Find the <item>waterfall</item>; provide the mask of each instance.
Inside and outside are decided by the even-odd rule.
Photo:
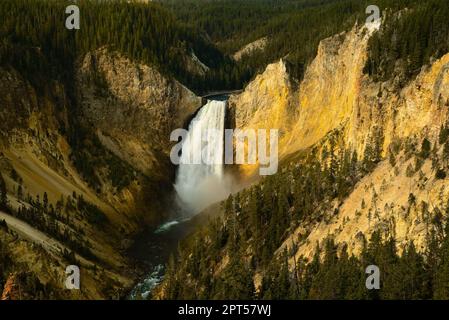
[[[152,270],[142,281],[137,284],[129,296],[130,299],[147,298],[152,291],[163,279],[165,270],[164,265],[168,259],[168,252],[176,249],[178,239],[187,235],[183,229],[182,224],[190,219],[194,214],[199,212],[210,204],[218,202],[226,198],[230,193],[230,185],[225,178],[223,170],[224,146],[224,129],[226,106],[226,101],[211,100],[203,106],[189,125],[187,136],[183,138],[181,149],[182,153],[175,181],[175,188],[177,192],[180,205],[186,215],[183,219],[168,221],[157,228],[150,236],[148,243],[152,243],[149,249],[149,253],[152,258]]]
[[[197,213],[211,204],[222,200],[228,196],[229,192],[223,174],[224,140],[224,127],[226,107],[226,101],[210,100],[201,109],[189,125],[187,137],[185,137],[182,147],[182,153],[177,173],[175,184],[175,188],[181,201],[181,205],[185,208],[189,214]]]

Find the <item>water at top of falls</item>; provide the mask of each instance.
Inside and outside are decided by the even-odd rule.
[[[177,173],[175,184],[175,188],[181,201],[181,205],[191,214],[197,213],[211,204],[222,200],[227,197],[229,193],[226,182],[223,175],[224,139],[225,116],[226,110],[226,101],[209,100],[200,110],[189,126],[188,133],[183,142],[180,163]]]

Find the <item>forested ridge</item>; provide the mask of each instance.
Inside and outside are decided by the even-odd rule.
[[[440,58],[449,52],[449,21],[447,17],[449,13],[449,6],[446,0],[427,0],[414,3],[399,12],[388,12],[383,26],[380,32],[374,34],[369,43],[369,58],[365,70],[376,81],[384,81],[396,78],[399,85],[404,85],[421,71],[422,66],[428,65],[433,61]]]
[[[314,57],[320,40],[351,28],[357,20],[359,25],[363,24],[367,16],[364,9],[373,3],[367,0],[265,0],[257,1],[225,0],[221,1],[201,0],[164,0],[148,3],[133,3],[118,0],[110,1],[83,0],[78,3],[81,13],[81,30],[68,30],[64,27],[66,2],[57,0],[4,0],[0,5],[0,16],[4,18],[0,31],[0,64],[11,65],[30,76],[41,77],[45,74],[53,79],[67,79],[70,84],[75,59],[87,52],[106,45],[125,54],[135,60],[155,66],[165,74],[173,76],[198,93],[228,89],[240,89],[268,64],[284,57],[289,63],[292,75],[300,79],[306,67]],[[430,58],[437,58],[448,51],[448,41],[447,3],[443,0],[418,1],[414,0],[380,0],[375,3],[387,17],[381,32],[374,35],[370,42],[370,58],[364,70],[378,80],[386,80],[399,72],[405,80],[417,74],[421,66],[429,63]],[[229,56],[245,45],[263,37],[269,37],[267,47],[236,62]],[[194,74],[185,67],[185,58],[193,53],[210,69],[205,75]],[[393,61],[400,61],[400,68],[395,69]]]
[[[203,30],[222,51],[227,54],[232,54],[245,45],[263,37],[268,37],[268,44],[265,50],[243,57],[237,65],[237,73],[243,84],[254,75],[263,71],[266,65],[285,57],[289,63],[291,74],[299,79],[302,77],[305,67],[315,55],[319,41],[342,31],[350,29],[358,17],[363,18],[365,1],[353,0],[296,0],[278,1],[274,0],[248,1],[233,0],[229,1],[187,0],[162,0],[161,3],[171,8],[182,22],[195,24],[199,30]]]
[[[81,30],[69,30],[65,28],[67,2],[55,0],[41,0],[37,1],[23,0],[5,0],[0,3],[0,15],[2,22],[0,29],[1,40],[0,47],[0,64],[13,66],[23,73],[26,78],[37,78],[36,85],[41,80],[64,80],[69,86],[73,80],[73,69],[76,59],[87,52],[106,45],[112,50],[118,50],[133,59],[154,66],[167,75],[173,76],[193,89],[200,89],[205,80],[188,73],[183,64],[184,56],[194,53],[201,61],[211,68],[226,67],[231,61],[226,58],[191,27],[177,22],[172,14],[157,4],[149,4],[129,3],[125,1],[98,1],[84,0],[77,3],[80,9]]]
[[[446,0],[419,1],[415,0],[380,0],[375,2],[362,0],[290,0],[283,1],[273,0],[249,1],[232,0],[226,1],[197,0],[158,0],[165,6],[171,9],[182,22],[194,24],[199,30],[203,30],[224,53],[232,54],[245,45],[263,37],[268,37],[268,43],[266,48],[243,58],[238,64],[238,69],[247,71],[241,79],[243,83],[247,80],[246,76],[262,72],[266,65],[282,58],[289,62],[291,74],[300,80],[307,66],[315,56],[319,41],[335,34],[351,29],[356,22],[360,25],[364,24],[367,17],[365,10],[369,5],[376,5],[380,8],[382,15],[386,15],[382,32],[375,34],[370,43],[370,59],[365,69],[376,80],[387,80],[394,76],[392,70],[396,60],[403,61],[402,76],[406,81],[415,75],[421,66],[429,63],[429,57],[438,57],[445,53],[448,45],[446,12],[448,8]],[[399,18],[393,20],[393,16],[399,17],[398,12],[402,12]]]
[[[35,299],[56,298],[58,297],[57,291],[51,283],[43,284],[36,275],[29,270],[23,265],[14,261],[13,262],[11,249],[9,245],[11,238],[16,240],[17,235],[8,228],[8,226],[4,220],[0,220],[0,293],[3,292],[8,278],[15,277],[15,284],[19,284],[21,287],[15,298],[18,299]],[[11,209],[8,202],[6,184],[1,173],[0,174],[0,211],[5,212],[12,213]],[[41,217],[33,216],[32,219],[42,219],[50,226],[50,222],[45,221],[45,218]],[[44,249],[39,248],[42,254],[46,254]],[[74,253],[67,253],[68,256],[72,257]],[[43,198],[46,199],[46,194]],[[23,192],[18,190],[19,193]],[[48,203],[44,205],[45,207]]]

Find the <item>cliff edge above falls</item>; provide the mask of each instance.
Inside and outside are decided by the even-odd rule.
[[[232,96],[230,100],[230,106],[235,114],[236,128],[279,129],[280,134],[279,149],[281,157],[311,146],[327,135],[331,131],[337,128],[350,118],[356,104],[363,76],[363,69],[366,57],[366,48],[369,36],[365,29],[355,28],[349,32],[339,34],[321,41],[315,58],[307,68],[303,79],[299,84],[289,76],[286,64],[283,60],[268,66],[265,71],[249,84],[241,94]]]
[[[382,83],[374,83],[363,71],[367,58],[367,47],[371,32],[365,28],[355,27],[350,31],[322,40],[319,45],[316,57],[307,68],[303,79],[298,86],[289,76],[285,62],[281,60],[268,66],[265,71],[249,84],[241,94],[230,96],[230,108],[235,115],[236,128],[245,129],[280,129],[279,152],[281,158],[317,144],[333,130],[340,129],[345,132],[345,147],[352,147],[361,156],[366,145],[378,131],[382,131],[384,138],[383,150],[386,151],[393,139],[419,133],[423,130],[434,130],[441,125],[445,112],[440,106],[447,101],[447,94],[445,90],[446,72],[445,58],[435,62],[430,72],[425,70],[404,89],[397,88],[393,80]]]

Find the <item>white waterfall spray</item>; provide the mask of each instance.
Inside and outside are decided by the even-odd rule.
[[[182,146],[182,153],[176,178],[175,187],[183,206],[187,206],[187,210],[191,213],[196,213],[213,203],[217,202],[227,197],[230,193],[223,175],[224,139],[224,129],[226,106],[226,101],[210,100],[198,113],[189,126],[188,134]]]

